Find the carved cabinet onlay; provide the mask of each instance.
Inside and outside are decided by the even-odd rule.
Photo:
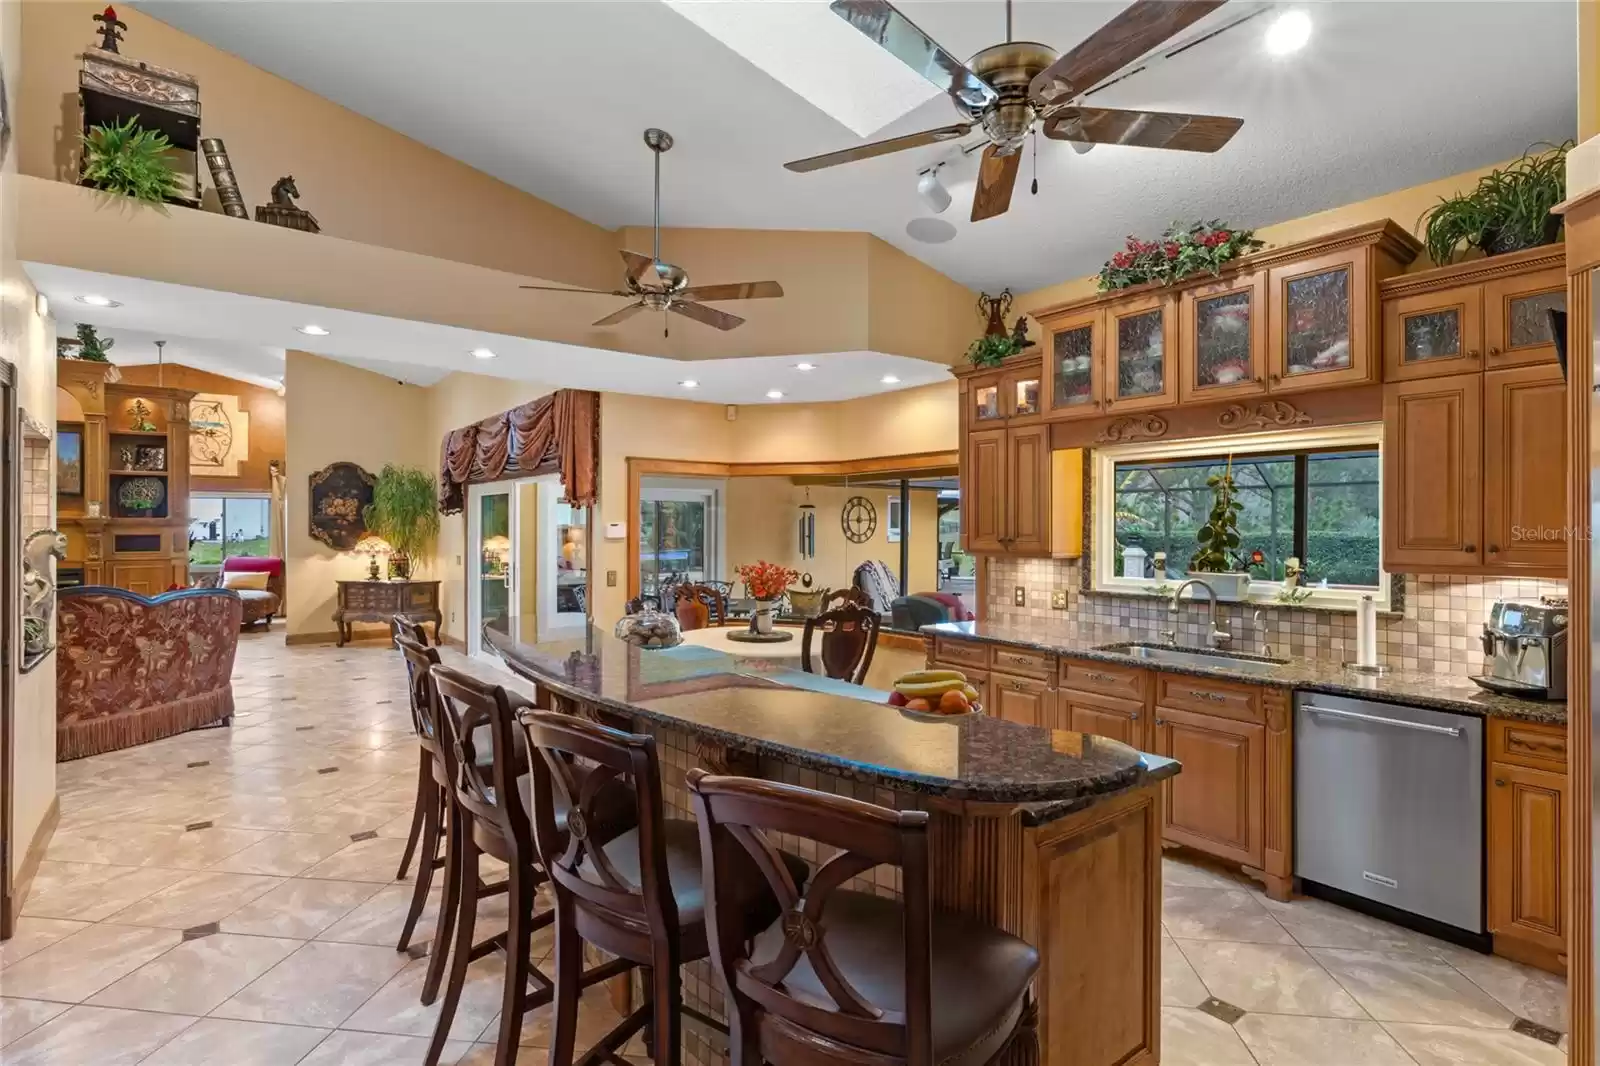
[[[1137,415],[1115,419],[1100,430],[1094,438],[1097,443],[1118,443],[1144,439],[1153,439],[1163,437],[1169,429],[1169,422],[1158,414]]]
[[[1218,415],[1217,423],[1220,428],[1233,430],[1249,428],[1260,429],[1309,424],[1315,422],[1311,416],[1292,403],[1282,400],[1268,400],[1253,404],[1234,404],[1229,406]]]

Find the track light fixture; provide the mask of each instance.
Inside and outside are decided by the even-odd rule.
[[[938,172],[944,163],[939,163],[920,173],[917,185],[918,194],[935,214],[941,213],[949,207],[953,197],[940,181]]]

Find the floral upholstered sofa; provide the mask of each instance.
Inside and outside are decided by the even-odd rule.
[[[57,683],[57,757],[59,762],[125,748],[207,725],[230,722],[234,707],[231,678],[243,608],[239,595],[225,589],[188,589],[150,598],[118,588],[87,586],[61,589],[58,594]]]

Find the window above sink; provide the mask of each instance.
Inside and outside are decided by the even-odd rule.
[[[1363,595],[1374,595],[1380,610],[1389,607],[1389,577],[1381,569],[1381,425],[1374,423],[1172,442],[1131,444],[1095,450],[1092,512],[1095,532],[1092,583],[1094,590],[1135,594],[1169,593],[1186,578],[1199,527],[1206,521],[1213,499],[1206,480],[1225,471],[1231,459],[1239,511],[1240,555],[1247,560],[1259,551],[1262,562],[1250,569],[1249,604],[1354,609]],[[1287,562],[1297,559],[1304,575],[1292,603],[1283,584]],[[1165,567],[1158,572],[1155,562],[1164,555]]]

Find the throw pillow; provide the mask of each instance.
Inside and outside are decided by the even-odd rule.
[[[241,590],[255,590],[264,591],[268,589],[269,574],[262,572],[229,571],[222,574],[222,587],[226,589]]]

